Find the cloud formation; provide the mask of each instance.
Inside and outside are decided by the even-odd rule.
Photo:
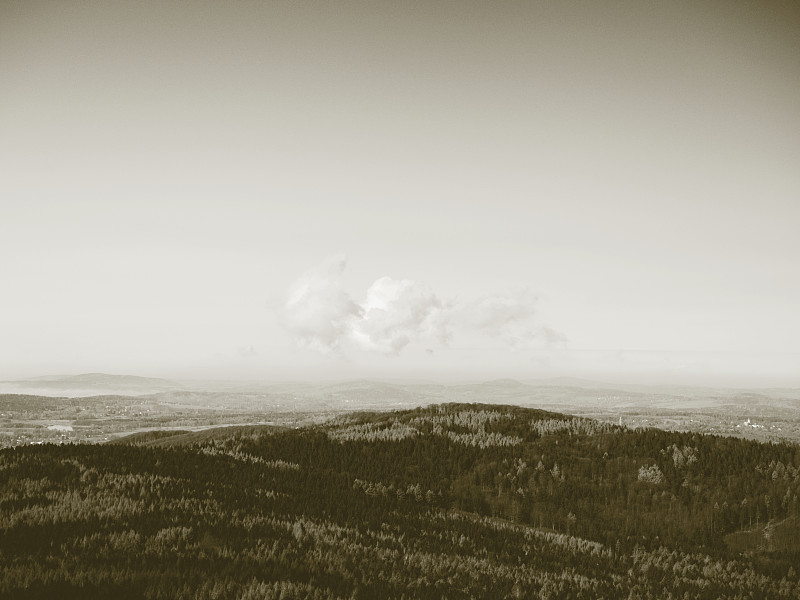
[[[540,324],[536,307],[538,296],[528,289],[522,289],[509,293],[488,295],[474,301],[455,308],[453,321],[461,328],[474,331],[491,338],[500,340],[513,348],[524,348],[544,344],[557,344],[565,341],[564,336],[551,328]]]
[[[447,326],[447,312],[449,307],[431,290],[421,283],[408,280],[396,280],[389,277],[382,277],[374,282],[367,291],[365,299],[362,305],[362,318],[355,323],[352,333],[353,338],[361,349],[375,351],[385,354],[397,354],[413,340],[433,338],[445,343],[449,337]]]
[[[389,356],[398,355],[413,342],[424,342],[428,354],[432,342],[446,345],[461,333],[481,336],[497,340],[514,349],[553,344],[564,341],[563,335],[539,323],[536,310],[537,296],[527,289],[512,293],[489,295],[471,302],[459,303],[445,300],[423,283],[407,279],[379,278],[370,285],[361,301],[356,301],[343,289],[342,280],[346,265],[345,257],[336,255],[301,276],[290,288],[283,308],[282,323],[295,337],[297,343],[325,354],[345,354],[348,349],[378,353]]]
[[[336,256],[328,259],[302,276],[291,286],[285,303],[283,319],[286,327],[293,333],[300,344],[326,354],[340,351],[342,341],[350,335],[354,323],[360,319],[363,311],[342,288],[341,283],[347,260],[342,256]]]

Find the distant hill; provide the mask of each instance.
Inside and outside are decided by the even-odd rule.
[[[540,407],[592,415],[630,411],[714,411],[746,417],[774,417],[789,421],[800,417],[800,389],[737,389],[619,384],[564,377],[536,380],[497,379],[483,382],[448,384],[429,382],[391,382],[369,379],[319,383],[210,381],[177,382],[169,379],[102,373],[86,373],[75,375],[39,377],[21,380],[0,382],[0,394],[17,394],[72,398],[106,395],[115,396],[155,396],[158,401],[183,405],[203,406],[211,410],[227,406],[252,407],[267,406],[288,410],[340,411],[358,409],[384,410],[450,402],[475,402]]]
[[[144,377],[132,375],[124,375],[100,373],[86,373],[77,375],[55,376],[48,376],[19,380],[0,382],[0,393],[28,393],[47,396],[70,396],[68,397],[99,395],[103,394],[112,395],[137,395],[157,393],[182,388],[179,383],[165,379]]]

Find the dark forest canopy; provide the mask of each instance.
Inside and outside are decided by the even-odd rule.
[[[254,426],[199,432],[165,432],[134,435],[115,444],[18,447],[0,450],[0,597],[161,598],[609,598],[683,598],[800,598],[797,566],[800,562],[800,446],[651,429],[632,430],[587,419],[513,406],[451,404],[400,412],[351,414],[324,425],[292,429]]]

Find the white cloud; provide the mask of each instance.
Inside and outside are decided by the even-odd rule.
[[[366,297],[362,305],[362,318],[354,323],[353,338],[361,349],[377,351],[386,354],[397,354],[413,340],[424,338],[434,338],[442,342],[448,339],[447,322],[447,305],[432,291],[423,284],[408,280],[396,280],[389,277],[382,277],[374,282],[367,291]]]
[[[498,341],[507,346],[520,349],[551,345],[563,341],[563,336],[554,330],[539,323],[536,307],[537,297],[529,289],[506,294],[488,295],[475,301],[461,304],[444,300],[426,285],[413,280],[382,277],[372,282],[361,302],[355,301],[341,286],[346,263],[345,257],[338,256],[329,259],[303,275],[291,286],[284,305],[283,322],[299,344],[326,354],[344,353],[349,349],[397,356],[413,342],[423,342],[431,355],[431,341],[446,345],[452,340],[458,340],[459,334],[475,336]]]
[[[302,276],[291,286],[285,303],[283,318],[284,324],[296,337],[298,343],[323,353],[332,353],[340,351],[342,340],[347,337],[352,328],[352,323],[361,318],[362,310],[342,288],[341,282],[347,259],[341,255],[328,259]]]
[[[454,320],[460,328],[474,331],[488,337],[501,340],[513,348],[524,348],[533,346],[550,345],[565,341],[564,336],[553,329],[539,323],[537,308],[538,296],[528,289],[522,289],[511,293],[489,295],[456,308]]]

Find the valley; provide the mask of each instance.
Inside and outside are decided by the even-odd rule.
[[[0,383],[0,447],[46,442],[105,442],[132,432],[165,429],[195,430],[226,425],[273,424],[293,427],[322,422],[341,414],[361,410],[381,411],[413,408],[449,402],[499,403],[552,410],[630,427],[654,427],[666,430],[715,434],[765,441],[800,441],[800,389],[733,390],[704,388],[625,386],[578,380],[548,380],[527,382],[500,380],[472,384],[392,383],[368,380],[318,384],[298,383],[259,384],[186,382],[94,374],[69,378]]]

